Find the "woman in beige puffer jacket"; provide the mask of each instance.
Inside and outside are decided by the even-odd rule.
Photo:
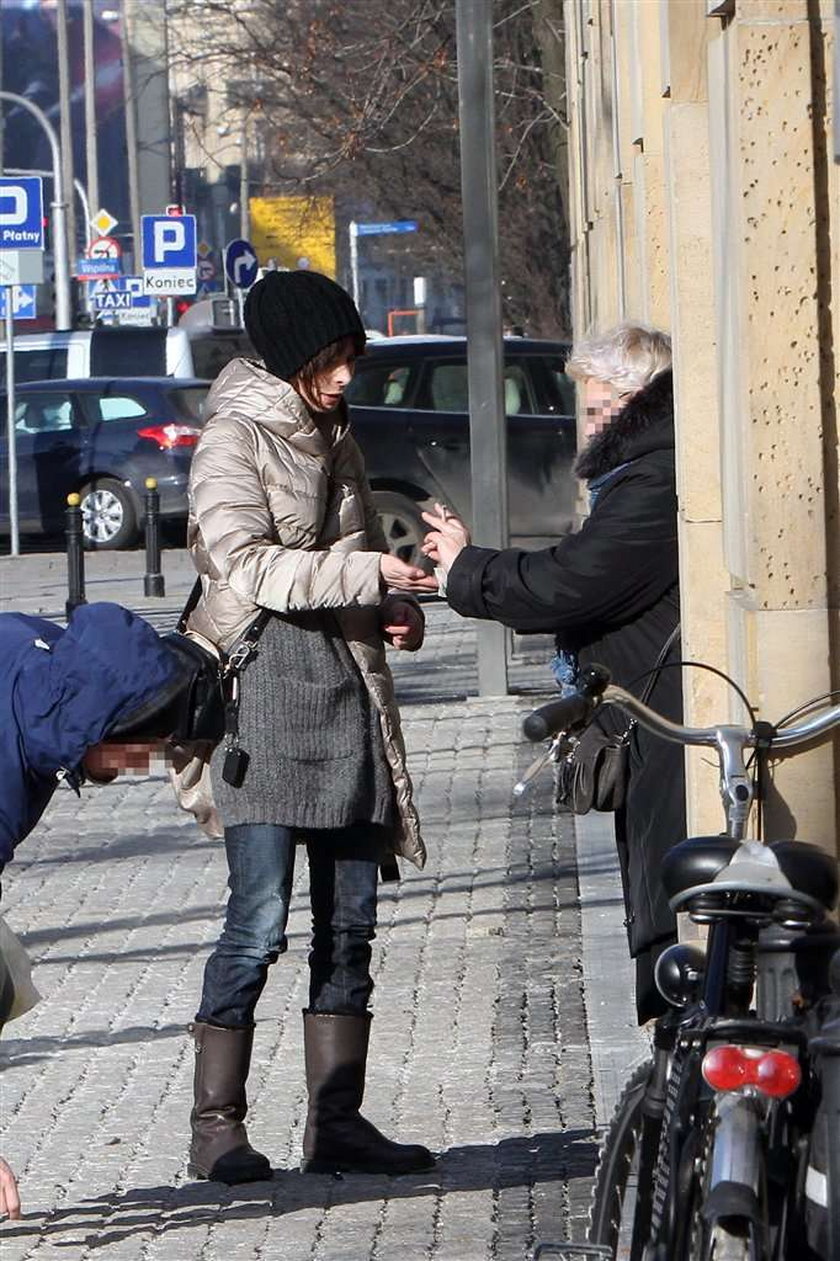
[[[224,930],[206,966],[201,1003],[193,1026],[196,1060],[190,1173],[235,1184],[271,1177],[269,1161],[249,1145],[244,1123],[255,1008],[271,964],[283,953],[297,839],[307,843],[313,924],[308,1007],[303,1016],[309,1109],[303,1143],[303,1171],[415,1172],[434,1163],[425,1146],[393,1143],[361,1116],[369,1030],[370,965],[379,864],[395,852],[422,866],[425,860],[383,640],[412,651],[423,643],[423,611],[405,592],[426,587],[424,572],[388,554],[342,396],[365,340],[359,313],[343,289],[317,272],[269,273],[248,293],[245,326],[265,365],[236,359],[223,371],[208,395],[206,423],[191,466],[188,544],[202,582],[202,597],[190,618],[190,628],[228,650],[263,608],[273,613],[261,633],[256,654],[240,677],[238,752],[220,746],[211,764],[214,797],[224,824],[230,890]]]

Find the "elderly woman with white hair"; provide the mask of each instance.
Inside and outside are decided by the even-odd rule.
[[[580,385],[587,440],[576,462],[576,473],[587,482],[591,512],[580,530],[537,552],[472,547],[465,525],[441,507],[425,516],[431,527],[424,550],[444,572],[446,600],[462,615],[498,621],[521,632],[553,632],[557,640],[555,672],[560,682],[573,682],[578,669],[595,661],[608,667],[615,681],[640,695],[665,645],[664,667],[679,660],[679,601],[671,341],[665,333],[630,324],[575,345],[565,369]],[[616,812],[616,836],[622,874],[630,951],[636,962],[636,1003],[640,1024],[663,1009],[653,977],[655,961],[665,946],[675,940],[675,921],[657,876],[664,851],[685,836],[683,750],[634,727],[630,747],[630,775],[624,806]],[[648,703],[675,721],[682,717],[680,669],[664,668],[656,673]],[[609,710],[616,731],[627,724]]]

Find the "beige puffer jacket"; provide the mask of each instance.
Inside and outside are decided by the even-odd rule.
[[[189,629],[228,649],[263,607],[282,613],[310,609],[332,609],[380,717],[386,756],[392,773],[400,822],[394,841],[395,852],[423,867],[426,855],[413,802],[397,706],[379,624],[383,597],[378,555],[388,549],[365,476],[363,459],[344,415],[329,431],[317,427],[295,389],[250,360],[238,359],[228,364],[211,388],[206,405],[207,419],[192,461],[189,488],[188,544],[204,593],[190,619]]]

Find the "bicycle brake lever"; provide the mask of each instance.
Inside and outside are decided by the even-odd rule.
[[[553,738],[552,740],[540,754],[528,767],[520,779],[513,787],[513,795],[518,798],[525,792],[530,784],[543,768],[549,760],[554,760],[557,754],[563,748],[569,747],[566,737],[561,733]]]

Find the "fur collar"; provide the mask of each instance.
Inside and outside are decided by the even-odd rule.
[[[574,470],[581,479],[588,480],[601,476],[622,464],[654,450],[674,448],[673,395],[672,372],[667,370],[656,377],[641,391],[632,397],[616,416],[608,427],[591,438],[578,457]]]

